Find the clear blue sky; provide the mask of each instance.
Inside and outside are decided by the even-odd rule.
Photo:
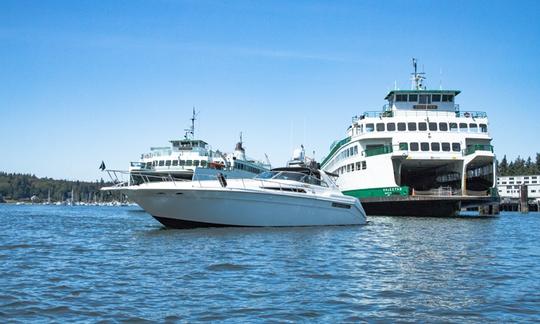
[[[263,158],[266,152],[276,167],[286,162],[293,148],[302,143],[320,159],[327,153],[331,141],[344,137],[351,117],[367,110],[379,110],[385,102],[383,98],[396,80],[399,88],[409,88],[410,57],[418,58],[428,74],[427,87],[438,88],[441,79],[444,88],[460,89],[463,93],[456,98],[463,110],[488,111],[496,153],[512,158],[540,153],[538,98],[540,94],[540,1],[209,1],[137,0],[115,1],[49,1],[1,0],[0,8],[0,170],[60,178],[94,180],[102,177],[97,167],[103,159],[109,168],[123,169],[151,146],[165,146],[169,139],[182,137],[194,105],[200,112],[196,133],[217,149],[232,150],[241,130],[249,156]]]

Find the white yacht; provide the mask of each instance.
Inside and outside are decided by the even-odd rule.
[[[130,181],[135,184],[147,181],[161,181],[163,177],[171,177],[186,180],[215,178],[216,173],[221,172],[227,179],[238,178],[250,178],[271,168],[269,160],[265,162],[249,158],[246,156],[242,141],[242,134],[237,144],[233,153],[224,153],[217,150],[211,150],[207,142],[194,138],[196,115],[194,109],[191,121],[191,128],[186,130],[185,138],[171,141],[172,147],[152,147],[149,153],[142,154],[139,161],[130,163]]]
[[[343,193],[359,198],[369,215],[451,216],[457,214],[462,207],[490,204],[496,200],[495,181],[495,157],[488,130],[489,122],[485,112],[465,110],[455,103],[455,98],[460,94],[460,90],[428,90],[423,84],[425,74],[417,72],[416,62],[413,58],[412,90],[392,90],[386,96],[387,103],[381,111],[372,111],[353,117],[345,138],[332,144],[328,155],[322,162],[321,167],[324,171],[340,174],[337,183]]]
[[[174,228],[212,227],[223,226],[305,226],[328,225],[346,225],[363,224],[366,220],[365,213],[358,199],[342,194],[330,176],[325,172],[297,164],[264,172],[252,179],[226,179],[220,173],[216,180],[179,181],[172,178],[160,182],[144,181],[136,185],[124,183],[101,190],[120,191],[138,204],[163,225]]]

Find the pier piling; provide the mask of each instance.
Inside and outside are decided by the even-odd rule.
[[[529,209],[528,200],[528,189],[526,184],[522,184],[520,187],[520,197],[519,208],[522,214],[523,213],[528,213]]]

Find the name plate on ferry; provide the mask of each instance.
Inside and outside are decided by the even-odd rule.
[[[414,110],[415,109],[428,110],[434,110],[438,108],[438,106],[437,105],[429,104],[415,104],[417,105],[413,105]]]

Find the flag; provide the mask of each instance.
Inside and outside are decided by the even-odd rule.
[[[104,161],[103,160],[99,168],[101,171],[104,171],[106,168]]]

